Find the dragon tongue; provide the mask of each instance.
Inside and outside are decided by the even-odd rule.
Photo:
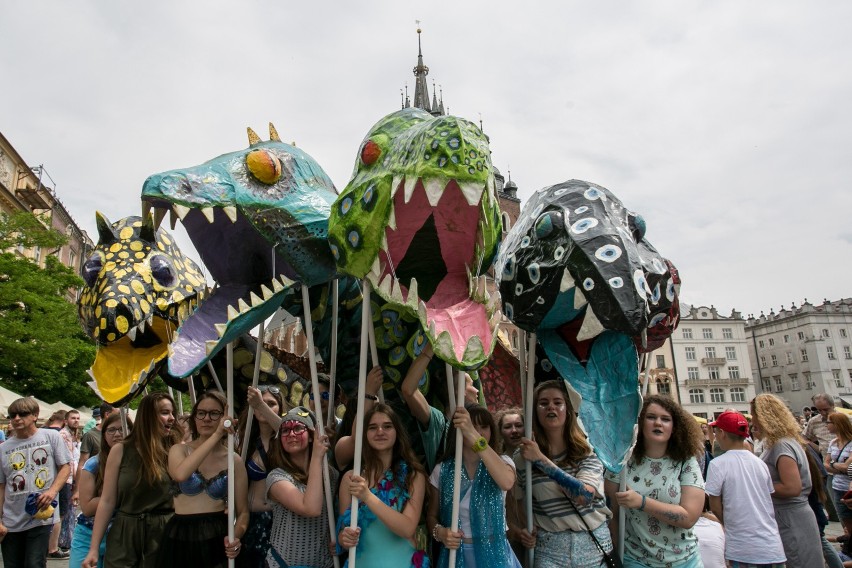
[[[464,274],[453,274],[446,276],[428,302],[425,303],[426,321],[424,326],[434,330],[435,337],[430,339],[437,340],[445,331],[452,342],[451,348],[456,361],[462,361],[469,342],[472,337],[478,337],[483,345],[489,344],[493,334],[485,306],[468,297],[468,285]]]

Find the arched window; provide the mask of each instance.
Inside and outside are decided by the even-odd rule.
[[[508,213],[504,211],[501,215],[501,217],[503,228],[503,234],[508,233],[511,228],[511,221]]]

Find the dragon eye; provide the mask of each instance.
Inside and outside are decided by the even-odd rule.
[[[535,226],[536,235],[538,239],[545,239],[550,237],[564,228],[564,223],[562,213],[558,211],[548,211],[543,213],[536,219]]]
[[[167,287],[174,285],[176,278],[175,270],[170,261],[163,255],[153,255],[150,260],[151,273],[155,280],[162,286]]]
[[[369,166],[376,162],[381,155],[382,151],[378,144],[371,140],[368,140],[362,147],[360,156],[363,164]]]
[[[89,287],[94,287],[97,278],[102,268],[102,257],[100,253],[95,253],[84,263],[82,271],[82,277]]]
[[[282,172],[282,168],[281,163],[277,156],[263,149],[259,149],[249,152],[246,156],[245,161],[248,169],[252,176],[260,182],[270,186],[277,183],[281,176]]]

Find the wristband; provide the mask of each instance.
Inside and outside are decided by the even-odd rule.
[[[442,526],[438,524],[435,524],[432,531],[432,536],[434,541],[439,542],[441,541],[438,537],[437,532],[438,534],[438,529]]]
[[[639,511],[644,511],[644,510],[646,503],[646,496],[644,495],[642,495],[642,499],[641,504],[638,508]]]
[[[373,401],[377,401],[379,400],[377,396],[376,395],[366,394],[364,395],[365,399]]]
[[[472,450],[477,453],[483,452],[488,446],[488,442],[484,437],[480,436],[478,440],[476,440],[472,446]]]

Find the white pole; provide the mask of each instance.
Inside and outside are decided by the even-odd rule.
[[[261,361],[261,355],[263,351],[263,339],[265,332],[265,321],[261,321],[258,326],[257,331],[257,340],[253,374],[252,387],[257,388],[259,380],[260,367]],[[247,457],[250,435],[253,419],[254,409],[249,405],[243,437],[244,439],[240,440],[241,446],[241,457],[245,463]]]
[[[461,470],[463,458],[463,441],[461,429],[456,429],[455,439],[454,488],[451,518],[451,525],[450,530],[454,532],[458,531],[459,521],[459,515],[461,492]],[[464,371],[458,371],[457,378],[458,384],[456,398],[456,407],[460,406],[464,407],[465,379]],[[457,549],[449,549],[448,568],[455,568],[456,564]]]
[[[533,397],[535,385],[534,375],[536,356],[536,350],[537,337],[535,332],[531,332],[528,336],[528,344],[526,361],[527,365],[525,377],[525,437],[532,440],[532,425],[534,417],[534,405]],[[532,464],[528,459],[525,463],[525,501],[528,533],[532,533],[534,529],[534,524],[532,504]],[[530,567],[534,566],[534,549],[530,548],[527,552],[528,559],[527,563]]]
[[[194,383],[194,379],[192,375],[188,376],[189,388],[189,392],[191,405],[194,407],[196,403],[196,393]],[[229,366],[233,360],[228,360],[228,364]]]
[[[212,378],[218,389],[222,394],[226,394],[222,386],[217,374],[210,360],[207,361],[207,366]]]
[[[338,339],[339,295],[339,279],[334,279],[332,285],[332,312],[331,359],[329,367],[330,380],[329,393],[330,398],[329,411],[325,422],[329,425],[333,424],[333,419],[335,410],[334,399],[336,391],[336,383],[337,361]]]
[[[372,306],[370,298],[368,297],[362,301],[364,302],[361,306],[366,306],[369,316],[369,323],[368,332],[370,344],[370,351],[372,363],[372,366],[378,366],[379,362],[376,343],[374,326],[372,318]],[[379,402],[385,403],[383,384],[379,389],[377,397],[378,395]]]
[[[229,541],[233,542],[235,537],[235,471],[234,448],[234,434],[229,432],[227,439],[228,457],[228,477],[227,481],[228,497],[228,508],[227,512],[228,518],[228,537]],[[227,370],[226,375],[227,389],[226,394],[227,398],[228,412],[233,413],[234,404],[233,397],[234,380],[233,371],[233,343],[228,343],[226,347],[226,364]],[[234,568],[235,564],[235,559],[229,559],[228,564],[229,568]]]
[[[182,394],[179,390],[177,399],[178,405],[178,411],[181,417],[184,413],[184,408],[183,403]]]
[[[368,332],[368,327],[372,325],[369,307],[365,308],[362,303],[362,311],[360,357],[359,380],[357,395],[357,409],[355,437],[355,450],[353,462],[353,474],[360,476],[364,429],[364,412],[367,368]],[[353,495],[351,501],[351,518],[350,527],[356,530],[358,518],[358,499]],[[369,302],[371,285],[365,278],[362,287],[362,297],[364,302]],[[349,568],[355,568],[357,558],[356,547],[351,547],[349,551]]]
[[[128,409],[126,405],[120,408],[120,416],[123,434],[126,437],[129,433],[129,428],[127,419],[128,413]],[[104,420],[104,418],[101,419]]]
[[[305,329],[308,345],[308,350],[315,414],[318,418],[316,424],[320,437],[325,437],[325,427],[322,414],[321,402],[312,328],[310,300],[307,285],[302,283],[301,287],[302,291],[303,311],[306,315],[305,320]],[[330,478],[328,467],[328,458],[326,453],[323,458],[323,483],[329,527],[332,545],[336,545],[336,525],[332,498]],[[335,555],[333,559],[335,568],[339,568],[339,558]]]
[[[454,376],[454,372],[453,368],[449,363],[445,363],[445,370],[448,395],[448,408],[449,410],[448,414],[451,420],[456,408],[456,398],[453,378]]]

